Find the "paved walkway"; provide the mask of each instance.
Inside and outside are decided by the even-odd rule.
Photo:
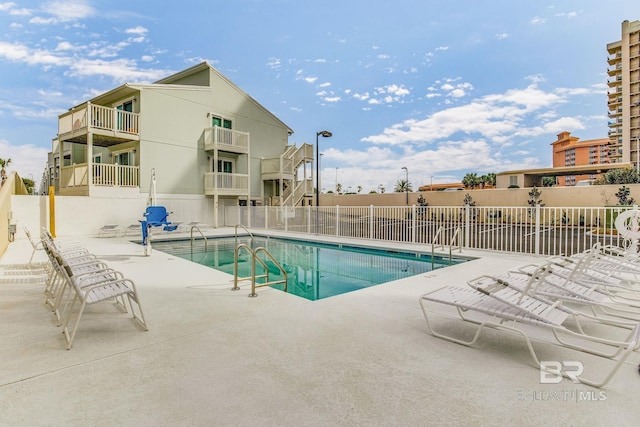
[[[640,356],[634,353],[606,388],[600,390],[565,380],[558,384],[542,384],[524,343],[515,336],[491,331],[472,349],[429,336],[417,301],[420,294],[447,284],[464,284],[467,279],[531,262],[531,258],[514,255],[466,253],[482,258],[449,268],[314,302],[270,289],[260,288],[258,298],[248,298],[248,286],[237,292],[231,291],[231,276],[157,251],[145,258],[140,246],[121,238],[83,238],[92,252],[136,282],[150,330],[144,333],[133,321],[107,303],[94,306],[85,313],[73,348],[66,352],[62,335],[43,303],[42,285],[25,283],[0,283],[0,426],[167,426],[171,425],[210,426],[406,426],[441,425],[600,425],[637,426],[639,416],[640,377],[637,368]],[[27,262],[32,251],[28,241],[19,236],[0,261],[6,263]],[[584,356],[542,342],[536,346],[548,360],[584,360]],[[465,332],[468,326],[444,319],[442,326]],[[603,361],[588,359],[587,368],[596,374]]]

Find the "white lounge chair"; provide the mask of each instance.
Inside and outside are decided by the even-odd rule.
[[[102,226],[98,231],[97,237],[116,237],[118,234],[120,230],[119,229],[119,225],[113,224],[109,224]]]
[[[590,277],[581,276],[576,269],[568,269],[552,263],[542,265],[531,264],[520,266],[510,274],[508,280],[512,280],[512,286],[520,286],[522,290],[530,286],[528,280],[536,284],[528,288],[536,294],[552,300],[561,300],[565,302],[586,307],[596,316],[604,315],[640,321],[640,292],[614,284],[609,284]],[[516,276],[520,275],[526,278],[527,284]]]
[[[62,274],[73,291],[74,295],[70,304],[66,304],[62,314],[63,318],[63,331],[67,345],[67,349],[71,349],[83,314],[86,306],[109,300],[114,301],[123,311],[128,312],[123,298],[126,296],[134,319],[138,321],[145,331],[148,329],[134,282],[124,277],[119,271],[106,271],[95,273],[89,273],[78,275],[63,260],[59,266]],[[73,322],[75,304],[79,302],[80,306]]]
[[[540,363],[527,328],[532,327],[539,331],[549,331],[549,338],[563,347],[615,360],[611,370],[598,380],[582,375],[576,378],[580,382],[596,387],[605,386],[632,352],[638,349],[640,337],[640,325],[632,322],[621,322],[617,325],[609,323],[604,324],[596,318],[569,310],[558,302],[551,304],[540,299],[523,294],[500,283],[493,283],[487,284],[476,284],[476,288],[448,286],[422,295],[419,301],[429,332],[434,336],[470,347],[476,343],[484,329],[488,328],[515,333],[524,339],[533,359],[540,369],[548,371],[546,365]],[[461,320],[477,326],[472,339],[466,340],[434,330],[429,318],[429,313],[434,314],[427,306],[431,304],[441,307],[446,306],[455,308]],[[609,327],[622,337],[618,340],[593,336],[585,333],[580,322],[581,317],[592,323],[598,323]],[[572,330],[564,324],[569,319],[577,323],[577,330]]]
[[[124,232],[124,236],[129,236],[140,235],[141,233],[141,225],[142,224],[139,223],[135,224],[131,224],[126,228]]]

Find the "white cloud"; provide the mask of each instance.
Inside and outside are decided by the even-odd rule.
[[[305,77],[304,80],[308,83],[314,83],[318,78],[319,77],[311,76],[309,77]]]
[[[49,18],[43,18],[35,17],[29,22],[40,24],[61,23],[75,21],[95,15],[95,11],[91,5],[85,0],[55,0],[43,4],[41,9],[47,14],[52,16]]]
[[[499,33],[495,35],[496,39],[501,40],[505,39],[509,37],[509,35],[510,34],[502,32],[504,33]]]
[[[3,158],[11,158],[11,163],[7,168],[9,172],[17,172],[21,178],[26,178],[33,179],[39,184],[46,165],[47,154],[50,148],[37,147],[31,144],[17,145],[12,145],[8,140],[0,139],[0,152],[3,153]]]
[[[15,7],[16,5],[16,3],[12,2],[2,2],[4,3],[0,3],[0,11],[8,11]]]
[[[144,27],[140,26],[136,26],[138,27],[129,28],[125,30],[125,33],[129,34],[144,35],[148,32],[148,29]]]
[[[530,22],[535,25],[543,24],[546,23],[546,19],[545,18],[541,18],[536,16],[537,17],[532,18]]]
[[[361,141],[377,144],[387,144],[394,145],[431,143],[457,134],[476,135],[502,145],[511,136],[534,136],[555,131],[563,126],[577,128],[581,125],[578,119],[561,119],[533,127],[526,127],[526,120],[534,113],[538,115],[543,108],[549,109],[567,101],[557,94],[542,91],[534,83],[523,89],[511,89],[502,94],[488,95],[464,105],[453,107],[439,111],[424,119],[408,119],[385,129],[381,134],[365,137]],[[451,85],[445,84],[444,86],[449,90]]]
[[[364,92],[366,93],[355,93],[353,96],[355,99],[363,101],[369,99],[370,95],[368,92]]]
[[[55,51],[65,51],[74,50],[74,46],[70,43],[65,41],[64,42],[60,42],[55,49]]]

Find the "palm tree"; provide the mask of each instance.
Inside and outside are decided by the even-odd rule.
[[[3,184],[6,179],[6,172],[5,168],[11,163],[11,159],[10,158],[5,160],[5,159],[0,158],[0,169],[1,167],[0,173],[2,182]]]
[[[397,181],[395,186],[394,191],[399,193],[406,192],[412,192],[412,187],[411,183],[406,180],[402,179]]]
[[[474,189],[476,187],[480,184],[480,181],[476,173],[467,173],[464,177],[462,181],[463,185],[468,188]]]

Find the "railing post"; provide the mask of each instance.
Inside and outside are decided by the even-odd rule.
[[[465,207],[465,220],[463,233],[464,239],[464,244],[465,248],[469,248],[470,230],[470,221],[471,217],[470,212],[470,208],[469,204],[465,204],[464,209]]]
[[[339,205],[336,205],[336,237],[339,237]]]
[[[373,218],[374,210],[374,206],[372,205],[370,205],[369,212],[369,239],[373,239],[374,237],[374,222]]]
[[[284,221],[284,230],[287,231],[288,231],[288,218],[286,206],[282,206],[280,207]]]
[[[535,255],[539,255],[540,251],[539,247],[541,239],[540,220],[541,208],[540,203],[536,204],[535,213],[535,239],[534,244],[535,246],[534,251]]]
[[[416,208],[416,204],[412,205],[412,235],[411,239],[412,243],[415,243],[416,241],[416,212],[417,214]]]

